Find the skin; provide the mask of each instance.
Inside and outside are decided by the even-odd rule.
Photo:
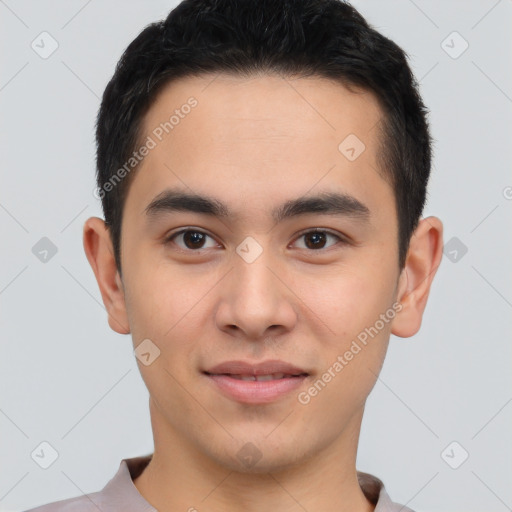
[[[161,352],[149,367],[137,362],[150,395],[150,410],[155,446],[152,462],[133,483],[145,499],[161,512],[196,508],[200,511],[369,511],[375,509],[358,486],[355,462],[364,405],[382,367],[391,333],[409,338],[419,330],[430,287],[442,255],[442,223],[437,217],[422,218],[411,240],[405,268],[398,269],[397,221],[393,190],[379,169],[377,126],[383,112],[370,92],[351,92],[341,85],[321,78],[286,79],[268,74],[246,78],[209,75],[178,80],[166,86],[144,118],[146,136],[193,95],[199,103],[144,159],[130,185],[123,216],[121,252],[122,278],[116,268],[111,241],[103,220],[92,216],[84,225],[84,248],[99,285],[111,328],[122,334],[131,333],[134,347],[148,337]],[[221,395],[200,370],[234,358],[254,362],[279,358],[311,372],[301,388],[269,404],[242,404]],[[371,210],[367,224],[353,217],[312,213],[274,223],[269,212],[285,201],[323,191],[350,193]],[[226,220],[189,212],[168,212],[149,221],[144,209],[160,193],[169,187],[212,196],[226,203],[237,215]],[[307,390],[350,346],[359,335],[397,302],[402,310],[305,406],[296,399],[299,391]],[[367,148],[355,161],[349,161],[337,148],[348,134],[356,134]],[[201,253],[182,236],[166,242],[165,238],[185,227],[208,233]],[[262,254],[250,264],[236,253],[236,247],[249,235],[261,245]],[[319,250],[303,232],[321,227],[346,239],[347,244],[329,235]],[[262,456],[255,466],[245,467],[236,454],[249,441]]]

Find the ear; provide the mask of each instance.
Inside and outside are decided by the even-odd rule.
[[[102,299],[108,314],[108,321],[111,328],[119,334],[129,334],[130,331],[122,281],[116,266],[110,232],[103,219],[92,217],[85,222],[83,232],[83,245],[88,260],[93,270],[102,295]]]
[[[391,333],[400,337],[411,337],[419,331],[424,311],[433,279],[442,259],[443,241],[443,224],[437,217],[428,217],[420,220],[416,229],[412,235],[404,267],[399,278],[397,300],[403,307],[393,320]]]

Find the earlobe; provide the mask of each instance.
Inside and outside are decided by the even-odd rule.
[[[402,304],[402,309],[393,321],[391,333],[400,337],[410,337],[417,333],[420,328],[423,315],[426,305],[432,282],[442,259],[443,233],[443,224],[437,217],[429,217],[420,220],[418,226],[411,238],[405,265],[400,276],[396,300]]]
[[[111,328],[116,332],[120,334],[129,334],[130,330],[126,308],[123,285],[115,261],[112,244],[109,231],[103,220],[97,217],[91,217],[85,222],[83,232],[83,242],[85,253],[95,275],[102,297],[103,302],[108,314],[108,321]]]

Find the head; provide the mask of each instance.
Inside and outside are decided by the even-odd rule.
[[[85,250],[97,277],[112,328],[121,334],[131,333],[135,348],[145,340],[153,362],[139,365],[150,394],[155,438],[184,440],[193,452],[208,455],[229,468],[241,465],[236,455],[250,441],[262,455],[259,469],[284,467],[317,454],[340,441],[342,432],[358,432],[364,404],[382,366],[391,332],[404,338],[418,331],[430,286],[441,257],[442,224],[435,218],[421,219],[430,170],[431,144],[425,110],[403,50],[369,26],[355,9],[339,0],[222,1],[184,0],[161,22],[150,24],[126,49],[105,91],[97,121],[97,183],[106,221],[89,218],[84,231]],[[230,360],[258,361],[279,360],[294,364],[307,375],[295,391],[268,402],[247,403],[224,395],[208,374],[214,365]]]
[[[115,73],[105,90],[97,121],[97,184],[107,225],[110,230],[118,269],[122,273],[121,236],[124,204],[131,183],[137,171],[139,161],[129,162],[134,152],[145,144],[142,122],[161,90],[172,82],[187,77],[223,73],[243,77],[268,73],[286,77],[321,77],[332,80],[348,88],[372,93],[382,110],[382,116],[375,130],[379,133],[378,170],[393,188],[398,223],[397,264],[403,268],[410,239],[424,208],[431,163],[431,143],[425,109],[403,50],[371,27],[353,7],[339,0],[275,1],[216,2],[184,1],[171,12],[165,21],[154,23],[145,28],[127,48],[119,62]]]

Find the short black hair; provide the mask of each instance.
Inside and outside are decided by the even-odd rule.
[[[113,245],[117,268],[121,274],[121,232],[123,208],[129,185],[135,172],[118,173],[141,142],[144,117],[163,86],[176,79],[220,72],[242,76],[265,73],[277,73],[285,77],[308,76],[332,79],[349,88],[354,87],[371,92],[376,96],[384,115],[380,126],[379,170],[393,187],[398,221],[398,269],[404,266],[410,240],[424,208],[431,163],[431,141],[427,119],[427,112],[418,90],[419,86],[407,62],[407,54],[396,44],[371,27],[355,8],[342,0],[184,0],[173,9],[165,20],[149,24],[126,48],[104,92],[96,123],[97,163],[97,187]]]

